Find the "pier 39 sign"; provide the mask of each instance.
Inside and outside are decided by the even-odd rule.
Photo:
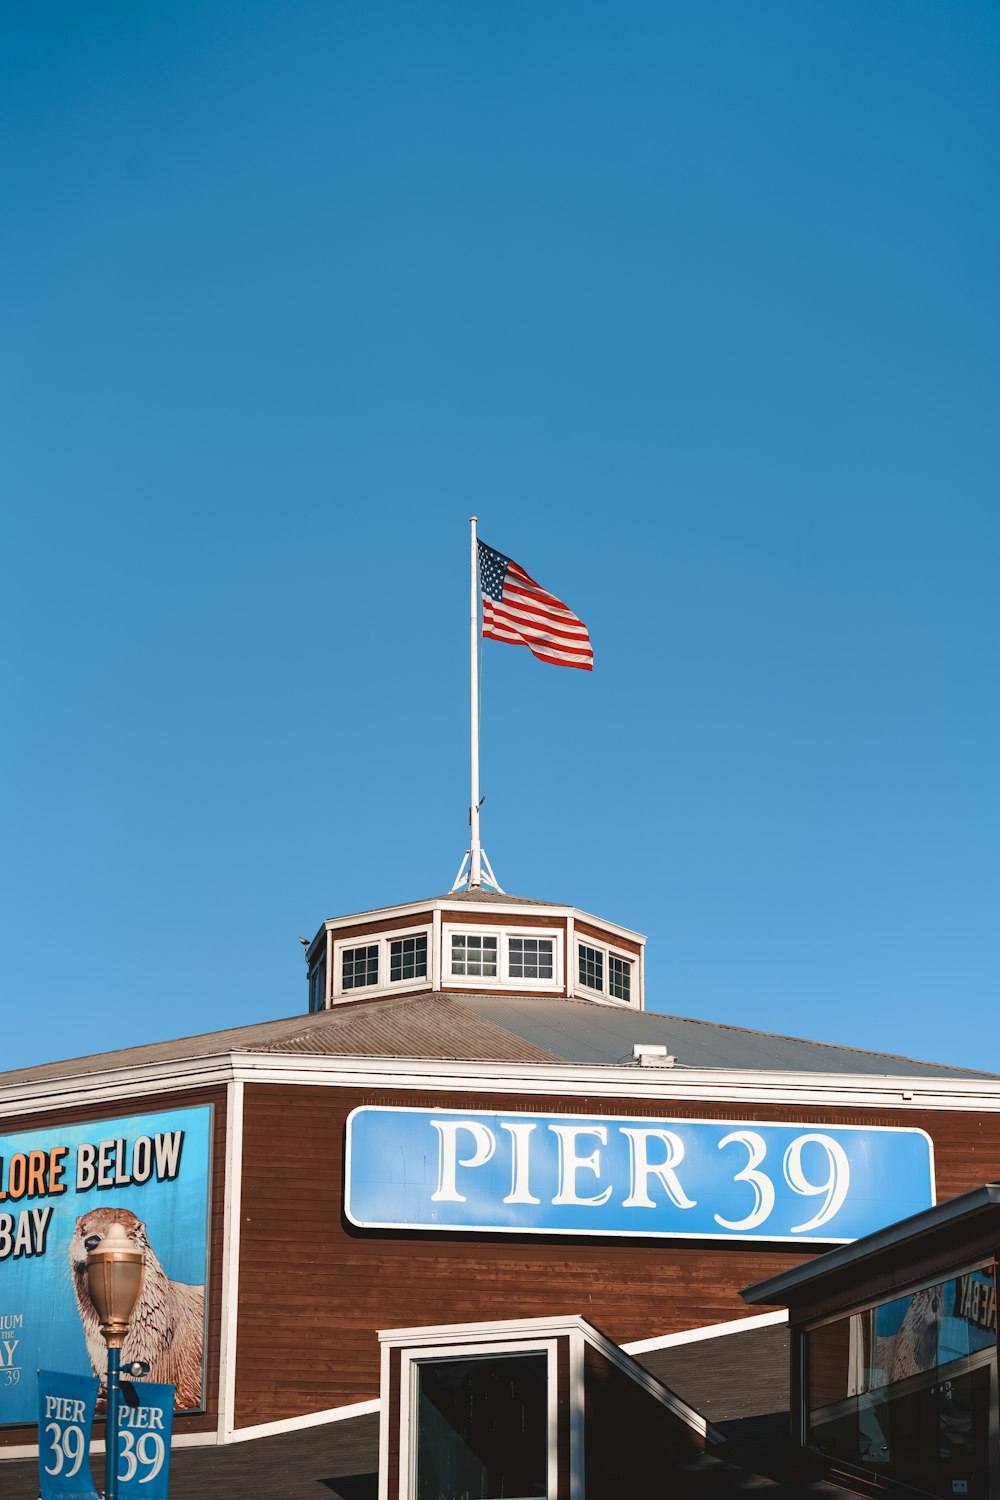
[[[492,1113],[374,1106],[356,1109],[348,1119],[345,1172],[345,1214],[360,1228],[666,1237],[835,1243],[853,1240],[934,1204],[932,1142],[918,1129],[600,1116],[590,1117],[520,1112]]]

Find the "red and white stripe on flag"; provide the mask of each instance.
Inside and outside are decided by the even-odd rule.
[[[479,541],[480,577],[483,613],[482,637],[525,646],[539,659],[555,665],[593,670],[593,652],[587,626],[560,600],[543,588],[514,561]]]

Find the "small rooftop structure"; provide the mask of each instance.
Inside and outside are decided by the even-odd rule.
[[[476,992],[503,995],[533,994],[586,999],[602,1004],[639,1011],[644,1009],[643,935],[572,907],[477,888],[327,920],[306,948],[310,1011],[316,1012],[359,998],[422,992]]]

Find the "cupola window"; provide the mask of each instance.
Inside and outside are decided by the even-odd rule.
[[[563,937],[552,929],[539,930],[522,927],[505,930],[498,928],[491,931],[455,928],[446,925],[443,931],[444,983],[472,989],[486,981],[494,981],[493,987],[513,988],[529,992],[560,990],[563,984]]]
[[[390,942],[390,982],[427,977],[427,934],[421,933],[415,936],[395,939]]]
[[[536,938],[520,938],[510,937],[508,944],[508,969],[510,978],[541,979],[552,981],[554,969],[554,943],[552,939]]]
[[[604,956],[603,951],[584,944],[579,944],[579,984],[603,994],[604,984]]]
[[[347,948],[342,951],[342,988],[346,990],[377,985],[378,981],[379,955],[379,945],[376,943],[357,947]]]
[[[630,1002],[631,978],[632,966],[631,962],[611,952],[609,956],[609,965],[608,988],[610,996],[626,1002]]]
[[[493,935],[453,934],[451,941],[451,971],[454,976],[469,977],[497,977],[498,938]]]
[[[419,928],[372,935],[368,942],[359,942],[357,938],[334,942],[334,967],[335,983],[333,999],[353,998],[355,991],[362,990],[386,992],[397,989],[419,989],[428,987],[430,947],[430,928]]]
[[[632,1004],[632,984],[634,960],[631,956],[603,945],[582,941],[577,944],[578,984],[580,989],[602,997],[627,1004]]]

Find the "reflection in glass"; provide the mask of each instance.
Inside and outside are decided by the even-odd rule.
[[[808,1442],[822,1451],[905,1482],[928,1494],[944,1497],[960,1494],[987,1500],[995,1383],[996,1305],[992,1265],[808,1331],[807,1342]]]
[[[544,1500],[548,1493],[547,1355],[540,1352],[421,1362],[417,1365],[416,1436],[416,1500]]]

